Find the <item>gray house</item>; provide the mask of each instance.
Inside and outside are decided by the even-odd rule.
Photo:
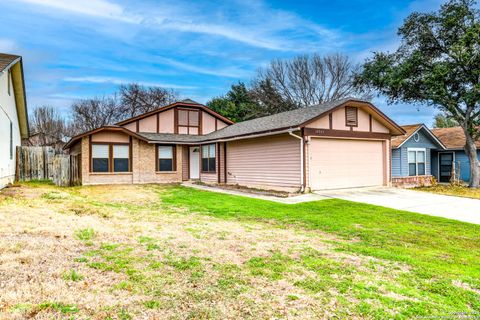
[[[432,178],[432,154],[436,154],[440,151],[445,150],[444,144],[423,124],[401,126],[407,133],[401,136],[392,137],[391,143],[392,153],[392,185],[406,187],[431,184]]]

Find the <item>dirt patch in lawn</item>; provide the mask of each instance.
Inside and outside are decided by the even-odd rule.
[[[220,219],[191,212],[173,212],[161,207],[161,194],[168,191],[168,187],[152,186],[104,186],[80,188],[32,187],[23,186],[0,202],[0,318],[6,319],[41,318],[81,318],[104,319],[108,317],[119,319],[194,319],[283,318],[294,319],[340,317],[361,317],[363,287],[382,288],[384,299],[409,301],[410,297],[400,294],[402,287],[401,280],[410,270],[404,265],[338,251],[333,236],[307,230],[281,228],[264,223],[244,222]],[[385,306],[372,304],[372,308],[381,309]],[[379,297],[372,294],[371,300]]]

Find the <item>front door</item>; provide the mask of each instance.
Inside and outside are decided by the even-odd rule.
[[[199,170],[200,157],[199,159],[200,152],[200,148],[198,147],[190,147],[189,154],[189,168],[190,174],[189,178],[192,179],[200,179]]]
[[[450,182],[452,173],[454,159],[453,158],[453,153],[440,153],[439,156],[439,181],[442,182]]]

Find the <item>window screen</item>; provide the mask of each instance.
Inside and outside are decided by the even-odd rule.
[[[113,168],[114,172],[128,172],[129,170],[129,146],[127,145],[113,145]]]
[[[175,171],[175,167],[174,158],[175,147],[173,146],[158,146],[158,170],[161,171]]]
[[[211,145],[206,145],[202,146],[202,171],[205,172],[215,172],[216,170],[216,153],[215,144],[209,144]]]
[[[92,144],[92,171],[95,172],[108,172],[109,170],[109,145]]]

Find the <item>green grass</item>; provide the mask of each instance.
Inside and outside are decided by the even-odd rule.
[[[366,204],[334,199],[290,205],[237,196],[221,194],[182,187],[172,187],[169,193],[161,193],[162,203],[172,210],[180,209],[225,219],[235,219],[243,221],[268,222],[282,228],[294,228],[316,230],[336,235],[341,241],[333,241],[337,251],[373,257],[406,265],[411,269],[407,276],[399,279],[405,286],[413,288],[418,294],[427,295],[432,301],[450,311],[464,310],[467,305],[480,312],[480,300],[478,294],[458,288],[452,284],[453,280],[461,281],[480,291],[480,226],[456,221]],[[297,284],[311,291],[323,290],[326,286],[334,286],[341,289],[354,287],[360,294],[371,291],[366,284],[355,283],[354,277],[345,270],[343,279],[332,279],[331,275],[342,270],[342,265],[314,254],[306,254],[302,259],[302,263],[317,273],[317,278],[306,279]],[[279,254],[273,254],[270,258],[261,257],[251,259],[248,263],[252,273],[265,276],[271,279],[279,279],[289,264],[288,257],[284,257]],[[429,307],[422,304],[422,312],[412,307],[411,314],[428,314]],[[372,294],[366,294],[365,298],[379,298]],[[394,305],[392,301],[382,303]],[[366,315],[371,311],[365,309]]]
[[[78,240],[87,241],[92,240],[95,236],[96,235],[95,231],[91,228],[86,228],[84,229],[80,229],[75,232],[75,236]]]
[[[76,270],[72,269],[67,272],[64,272],[62,276],[63,279],[67,281],[75,281],[73,282],[79,281],[84,279],[84,276],[78,273]]]

